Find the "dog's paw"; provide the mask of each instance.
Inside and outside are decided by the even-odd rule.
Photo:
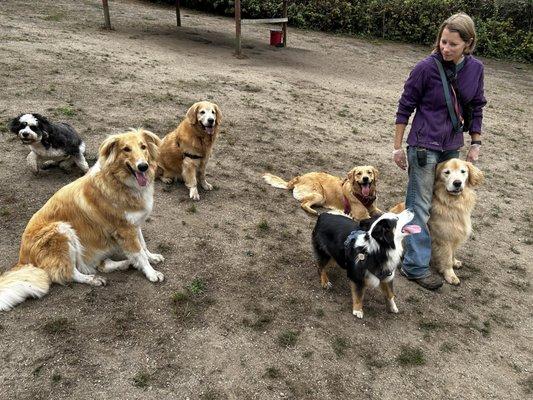
[[[164,280],[164,276],[163,273],[160,272],[155,270],[153,270],[146,273],[146,277],[152,282],[161,282]]]
[[[331,282],[329,281],[321,283],[322,288],[326,290],[328,290],[332,288],[333,286]]]
[[[395,303],[394,299],[390,299],[392,300],[389,300],[389,311],[392,313],[398,313],[399,311]]]
[[[444,279],[445,279],[447,283],[454,285],[459,285],[460,283],[460,281],[453,271],[449,271],[451,272],[446,272],[444,275]]]
[[[167,184],[171,184],[173,183],[173,179],[168,177],[160,177],[160,179],[163,183]]]
[[[165,260],[164,256],[160,254],[152,253],[147,252],[147,256],[149,260],[150,264],[151,263],[157,264],[162,262]]]
[[[93,286],[104,286],[108,283],[107,282],[106,278],[97,275],[93,275],[91,280],[88,283]]]
[[[192,187],[191,189],[190,187],[189,196],[190,198],[196,201],[200,200],[200,198],[199,193],[197,187]]]
[[[213,186],[209,183],[207,181],[203,181],[202,183],[201,181],[201,185],[203,189],[209,191],[213,189]]]
[[[459,260],[454,258],[453,265],[454,268],[461,268],[462,266],[462,262]]]
[[[363,311],[361,310],[355,310],[354,308],[353,313],[353,315],[360,319],[364,318],[363,317]]]

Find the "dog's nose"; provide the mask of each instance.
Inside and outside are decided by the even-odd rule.
[[[210,125],[212,125],[214,122],[214,118],[208,118],[208,120],[207,120]]]
[[[147,171],[149,167],[147,163],[141,162],[143,163],[139,163],[137,167],[140,172],[145,172]]]
[[[463,183],[459,180],[455,180],[453,183],[453,186],[457,188],[460,188],[462,184]]]
[[[364,178],[363,176],[362,182],[364,183],[368,183],[369,182],[369,178],[365,176]]]
[[[23,132],[22,135],[23,137],[27,138],[29,135],[29,133],[27,132]]]

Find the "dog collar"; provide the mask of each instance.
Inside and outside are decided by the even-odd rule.
[[[201,159],[204,157],[197,155],[185,152],[183,154],[183,158],[200,159]]]
[[[351,211],[351,206],[347,197],[345,196],[343,196],[344,210],[344,214],[349,215]]]
[[[364,196],[358,193],[353,193],[356,198],[367,208],[371,206],[374,201],[376,200],[376,196]]]

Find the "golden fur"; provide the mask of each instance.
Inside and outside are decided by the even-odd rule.
[[[430,231],[432,246],[431,264],[442,274],[448,283],[456,285],[460,283],[459,278],[455,275],[453,267],[460,268],[461,262],[454,257],[457,249],[467,240],[471,233],[471,214],[475,205],[476,197],[473,188],[483,182],[483,173],[472,163],[458,159],[452,159],[437,165],[436,175],[431,210],[428,225]],[[461,181],[461,191],[454,193],[454,181],[458,185]]]
[[[317,215],[317,211],[311,207],[315,205],[333,209],[349,211],[349,215],[356,220],[363,220],[381,212],[375,204],[376,189],[378,170],[372,166],[357,166],[350,170],[344,179],[321,172],[313,172],[295,177],[288,182],[277,176],[268,173],[263,175],[263,179],[272,186],[289,190],[293,190],[293,197],[300,201],[302,209],[311,214]],[[366,181],[368,193],[364,196],[362,192],[362,186]],[[357,196],[364,197],[368,202],[365,206]],[[349,205],[349,210],[346,210],[346,201]]]
[[[471,214],[475,205],[476,197],[472,188],[482,183],[484,174],[476,167],[472,163],[458,159],[452,159],[437,165],[430,215],[428,222],[432,248],[431,255],[431,265],[440,272],[448,283],[457,285],[461,282],[454,272],[453,267],[460,268],[463,263],[455,258],[455,252],[468,238],[471,233]],[[401,202],[391,208],[390,212],[399,213],[405,209],[405,203]],[[454,189],[453,181],[461,182],[460,191],[455,193],[449,189]]]
[[[51,282],[63,284],[71,281],[98,286],[106,284],[105,279],[94,274],[97,268],[105,272],[128,268],[130,264],[142,271],[150,281],[163,281],[163,275],[152,268],[150,264],[162,261],[163,257],[147,250],[140,227],[151,211],[153,202],[153,183],[156,167],[156,160],[160,139],[150,131],[139,130],[108,137],[100,146],[98,162],[86,175],[60,189],[46,203],[30,220],[22,236],[18,264],[10,271],[0,277],[0,310],[8,310],[28,297],[40,297],[47,293]],[[127,257],[122,261],[113,261],[107,258],[113,255]]]
[[[212,149],[219,132],[219,127],[222,120],[222,115],[218,105],[205,101],[194,103],[188,110],[184,119],[175,130],[165,136],[160,147],[158,162],[160,179],[166,183],[171,183],[176,179],[182,179],[189,190],[189,197],[195,200],[200,199],[197,187],[197,174],[201,185],[204,190],[212,190],[212,185],[206,181],[206,167],[212,153]],[[214,120],[210,128],[208,115]]]

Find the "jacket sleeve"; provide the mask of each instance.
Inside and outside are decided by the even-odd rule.
[[[471,101],[472,109],[473,107],[472,118],[472,124],[470,129],[470,133],[481,133],[482,122],[483,114],[483,108],[487,102],[484,96],[484,70],[482,65],[476,94]]]
[[[407,124],[411,115],[421,100],[423,93],[426,73],[425,68],[425,63],[419,62],[413,69],[405,83],[403,92],[399,102],[398,109],[396,115],[396,124]]]

